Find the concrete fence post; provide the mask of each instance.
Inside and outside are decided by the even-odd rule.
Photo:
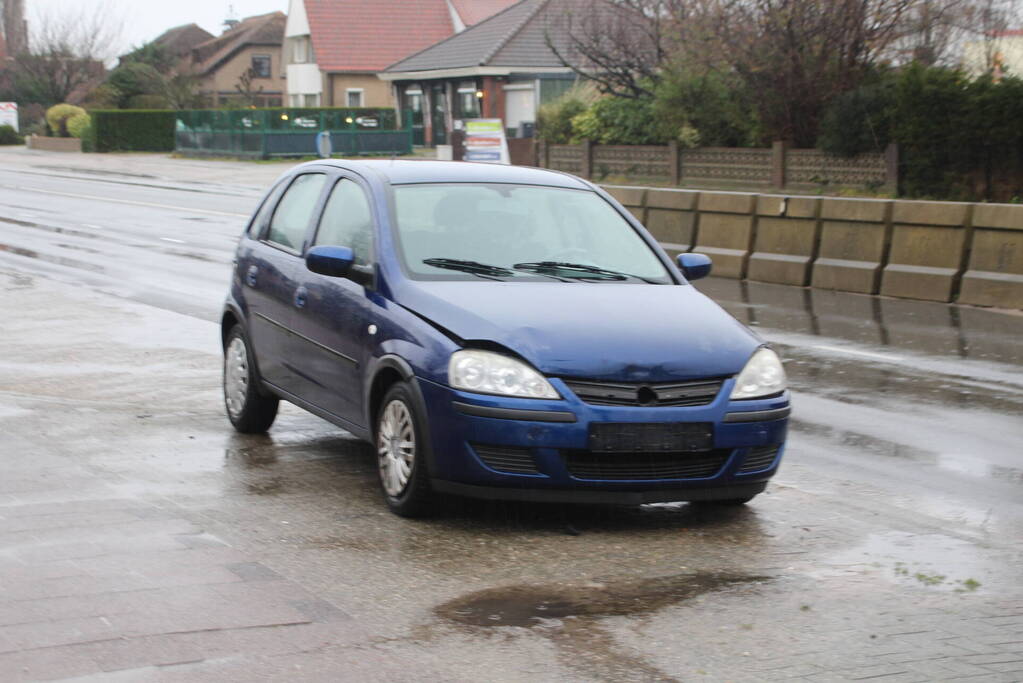
[[[672,140],[668,144],[669,162],[669,179],[671,184],[676,186],[680,184],[680,163],[679,142]]]
[[[774,188],[779,189],[784,189],[786,182],[786,158],[787,146],[784,141],[775,141],[772,145],[771,174],[771,183]]]
[[[883,188],[885,192],[897,197],[899,190],[899,149],[898,144],[893,142],[888,145],[884,153],[885,165],[885,174],[886,180]]]
[[[592,176],[593,150],[593,142],[587,139],[580,142],[582,155],[581,162],[581,176],[589,180]]]

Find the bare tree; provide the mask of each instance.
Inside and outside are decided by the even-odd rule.
[[[29,24],[30,28],[28,49],[15,56],[15,88],[25,100],[48,104],[64,102],[79,88],[103,76],[105,69],[104,62],[113,57],[117,40],[123,25],[107,4],[96,7],[79,6],[76,10],[38,12]]]
[[[1012,27],[1012,21],[1023,21],[1023,4],[1018,0],[916,0],[905,13],[889,58],[896,63],[915,61],[929,66],[936,65],[953,66],[959,64],[971,42],[985,50],[984,70],[991,71],[997,47],[997,34]]]
[[[767,131],[775,138],[787,140],[799,146],[814,145],[822,111],[835,96],[858,86],[897,37],[904,16],[915,0],[723,0],[714,31],[721,53],[746,85]]]
[[[261,85],[256,89],[254,81],[257,77],[257,73],[251,66],[241,74],[235,86],[235,90],[239,93],[242,103],[246,106],[256,106],[256,105],[265,88]]]
[[[662,67],[676,50],[683,37],[681,29],[693,3],[682,0],[556,0],[548,6],[546,42],[563,63],[580,75],[596,84],[602,92],[629,98],[652,96],[652,88],[660,78]]]

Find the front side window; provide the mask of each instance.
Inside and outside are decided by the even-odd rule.
[[[268,241],[295,251],[300,251],[308,227],[325,181],[325,175],[321,173],[299,175],[291,184],[278,204],[271,220],[267,237]]]
[[[272,60],[270,55],[252,55],[252,70],[255,77],[263,78],[267,78],[271,77]]]
[[[349,89],[346,91],[347,97],[347,107],[363,107],[363,89]]]
[[[462,183],[458,184],[425,184],[396,186],[394,190],[399,248],[406,267],[413,277],[428,279],[472,279],[533,280],[647,282],[666,284],[673,282],[663,263],[631,225],[606,201],[593,191],[534,186]]]
[[[314,245],[341,246],[352,248],[356,264],[367,265],[371,260],[373,221],[368,199],[358,184],[351,180],[342,179],[335,185],[325,207],[319,226]]]

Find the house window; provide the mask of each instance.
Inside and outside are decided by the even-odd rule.
[[[363,107],[363,98],[364,90],[360,88],[350,88],[346,90],[346,102],[348,107]]]
[[[312,44],[309,36],[300,36],[293,39],[293,63],[310,63],[314,61],[312,55]]]
[[[319,94],[305,94],[304,98],[303,107],[319,107]]]
[[[457,110],[456,115],[460,118],[477,118],[481,116],[480,103],[480,99],[477,95],[478,90],[477,85],[474,81],[463,81],[458,84],[457,93]]]
[[[410,90],[405,90],[405,108],[410,110],[415,114],[422,115],[423,105],[423,94],[421,90]]]
[[[255,77],[264,78],[271,78],[271,67],[272,61],[270,55],[262,54],[256,54],[252,56],[252,70]]]

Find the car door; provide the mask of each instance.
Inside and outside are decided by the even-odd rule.
[[[249,332],[262,378],[267,382],[290,393],[295,393],[300,384],[289,350],[291,343],[297,285],[296,280],[300,266],[304,270],[301,255],[311,221],[316,212],[326,178],[325,173],[306,173],[297,176],[288,184],[256,236],[244,258],[239,258],[239,267],[249,311]]]
[[[312,246],[343,246],[351,248],[355,258],[352,277],[330,277],[304,270],[301,283],[306,304],[297,312],[296,329],[302,338],[303,349],[295,358],[312,402],[322,409],[358,426],[365,426],[362,409],[362,371],[367,361],[373,332],[369,329],[377,315],[370,283],[374,258],[374,220],[368,193],[354,177],[340,177],[330,190],[312,242]]]

